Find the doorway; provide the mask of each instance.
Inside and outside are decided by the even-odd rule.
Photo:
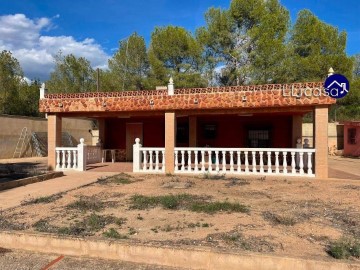
[[[138,138],[140,139],[140,143],[143,144],[143,124],[141,123],[127,123],[126,126],[126,160],[128,161],[132,161],[133,159],[133,146],[135,143],[135,139]]]

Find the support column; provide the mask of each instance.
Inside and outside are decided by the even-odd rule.
[[[328,107],[317,106],[314,110],[314,117],[313,115],[314,123],[314,136],[313,134],[314,141],[314,145],[316,150],[315,155],[315,176],[318,178],[328,178]]]
[[[197,117],[195,116],[189,116],[189,147],[197,147]]]
[[[174,173],[174,151],[176,140],[176,119],[175,112],[166,112],[165,115],[165,173]]]
[[[52,115],[48,115],[48,169],[53,171],[56,167],[56,154],[55,149],[56,147],[60,147],[62,142],[62,134],[61,136],[62,128],[62,118],[59,116],[55,114],[50,114]]]
[[[300,115],[293,115],[292,118],[292,147],[296,149],[297,139],[300,138],[302,142],[302,116]]]

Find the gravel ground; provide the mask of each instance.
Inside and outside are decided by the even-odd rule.
[[[175,268],[152,265],[137,264],[119,261],[105,260],[74,257],[66,256],[49,268],[45,269],[58,270],[88,270],[86,269],[97,270],[167,270],[184,270],[184,268]],[[0,270],[37,270],[44,269],[48,264],[57,259],[59,255],[14,250],[5,250],[0,248]]]

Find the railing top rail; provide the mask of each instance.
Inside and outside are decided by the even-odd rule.
[[[165,147],[141,147],[140,150],[149,151],[158,151],[165,150]]]
[[[175,147],[175,151],[242,151],[242,152],[246,151],[250,152],[254,151],[259,152],[302,152],[310,153],[308,152],[315,152],[315,148],[219,148],[213,147],[215,148],[209,147]]]
[[[57,147],[54,149],[60,151],[65,150],[76,150],[79,148],[75,147]]]

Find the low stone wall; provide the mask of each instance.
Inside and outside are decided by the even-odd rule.
[[[327,261],[307,260],[303,259],[254,254],[246,252],[242,253],[231,253],[219,252],[206,248],[159,247],[155,246],[137,244],[121,241],[88,240],[81,238],[59,237],[46,234],[36,234],[12,232],[0,232],[0,246],[4,248],[13,249],[20,249],[39,252],[76,256],[83,256],[106,259],[127,261],[129,262],[149,264],[195,269],[207,269],[212,270],[225,269],[229,270],[234,269],[251,270],[255,269],[260,270],[289,270],[287,269],[308,270],[360,270],[360,264],[356,264],[337,262],[333,259]]]
[[[0,115],[0,127],[4,127],[0,129],[0,159],[12,158],[18,141],[22,130],[26,126],[28,131],[28,136],[33,132],[47,132],[47,119],[43,118],[31,117],[20,116],[4,115]],[[78,142],[80,138],[85,138],[85,143],[91,145],[92,143],[92,136],[88,130],[92,128],[91,121],[86,119],[72,118],[63,118],[63,125],[62,132],[69,132]],[[31,149],[27,149],[26,156],[31,156]]]
[[[0,191],[3,190],[10,189],[38,182],[40,182],[44,181],[63,176],[64,175],[63,172],[48,172],[48,173],[41,175],[30,177],[22,179],[16,180],[0,183]]]

